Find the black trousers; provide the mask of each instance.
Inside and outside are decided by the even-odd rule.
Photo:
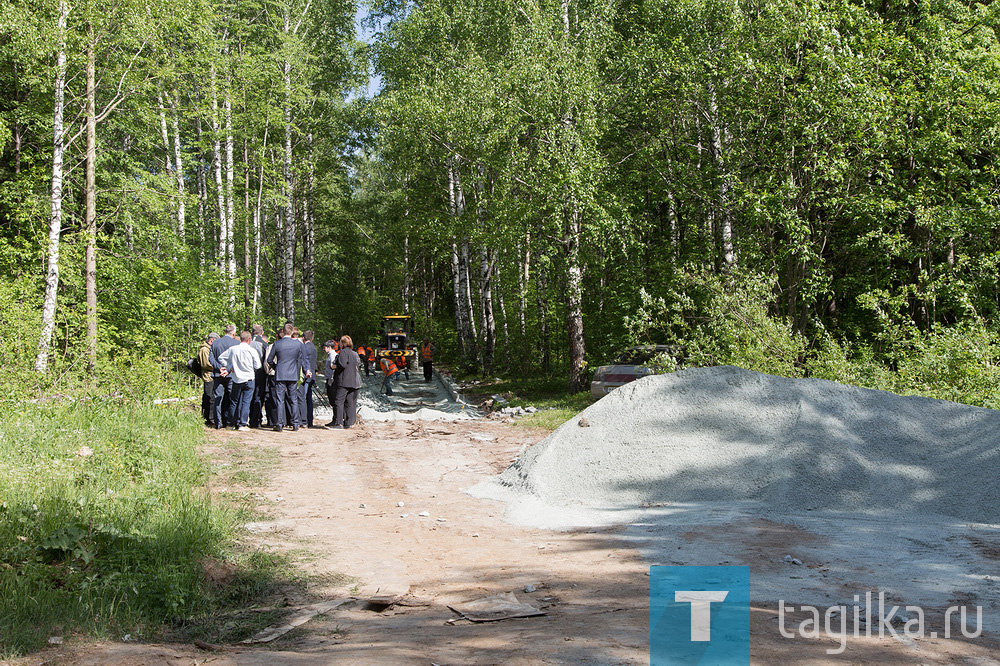
[[[433,376],[432,365],[432,361],[425,361],[422,363],[425,382],[430,382]]]
[[[357,399],[358,389],[337,386],[336,391],[334,419],[334,425],[341,425],[345,427],[350,427],[354,425],[356,421],[357,411]]]
[[[283,427],[290,424],[286,424],[286,416],[291,418],[291,425],[297,425],[297,418],[299,411],[299,393],[297,381],[275,381],[275,400],[277,409],[276,418],[276,426]]]
[[[336,385],[332,382],[326,385],[326,393],[328,401],[333,412],[330,424],[336,424]]]
[[[276,383],[273,375],[267,375],[265,384],[266,388],[264,395],[264,407],[267,419],[267,425],[274,427],[277,422]]]
[[[259,427],[263,421],[263,407],[268,375],[262,370],[255,372],[255,378],[254,393],[251,400],[250,410],[249,425],[254,428]]]
[[[313,391],[315,383],[315,379],[305,379],[301,386],[301,393],[299,405],[299,424],[313,427],[313,414],[314,410]]]

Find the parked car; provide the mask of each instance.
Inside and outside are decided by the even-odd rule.
[[[591,392],[594,397],[602,397],[612,390],[637,379],[654,373],[655,371],[646,365],[656,355],[662,353],[672,353],[672,348],[665,345],[644,345],[627,348],[619,357],[613,365],[598,366],[591,382]]]

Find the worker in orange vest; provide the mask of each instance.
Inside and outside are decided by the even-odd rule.
[[[425,383],[429,383],[432,379],[433,375],[433,360],[435,349],[434,345],[430,343],[429,339],[424,339],[421,346],[420,355],[424,373]]]
[[[370,371],[369,359],[370,351],[364,345],[359,345],[356,351],[360,358],[362,367],[364,368],[366,376],[370,376],[371,372]]]
[[[380,366],[385,376],[382,383],[382,389],[387,396],[393,396],[392,383],[399,371],[399,368],[393,360],[388,357],[382,357],[380,360]]]

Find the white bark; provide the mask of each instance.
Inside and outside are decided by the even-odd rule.
[[[219,223],[219,230],[217,252],[217,262],[220,272],[226,274],[228,265],[227,258],[227,234],[228,224],[226,212],[225,191],[222,172],[222,148],[220,136],[221,132],[219,116],[219,109],[216,72],[213,65],[210,72],[212,91],[212,110],[211,127],[213,135],[213,169],[216,188],[216,195]]]
[[[86,51],[86,78],[85,110],[86,138],[85,197],[85,237],[86,241],[85,258],[86,331],[88,370],[92,373],[96,370],[97,360],[97,337],[98,333],[97,296],[96,241],[97,232],[96,213],[96,52],[97,39],[94,33],[93,26],[89,24]]]
[[[283,64],[283,80],[285,97],[283,106],[284,124],[284,151],[282,192],[284,199],[284,218],[285,231],[284,254],[282,263],[284,267],[284,305],[285,315],[288,320],[294,322],[295,315],[294,294],[294,268],[295,224],[292,191],[293,193],[291,164],[292,160],[292,131],[291,108],[292,97],[291,76],[291,62],[287,58]],[[284,33],[292,35],[290,12],[286,9],[284,20]]]
[[[721,252],[725,270],[731,270],[736,264],[736,257],[733,240],[733,234],[731,196],[732,184],[727,169],[725,154],[726,131],[723,127],[719,114],[715,89],[713,84],[709,83],[709,111],[711,126],[711,152],[718,174],[719,218],[720,222],[719,239]]]
[[[172,126],[174,138],[173,148],[174,156],[174,172],[176,179],[178,199],[177,210],[177,228],[179,236],[183,242],[186,232],[186,208],[185,201],[186,195],[183,168],[178,112],[176,105],[176,100],[171,100],[172,120]]]
[[[227,91],[224,100],[226,139],[225,149],[226,169],[226,215],[225,242],[227,275],[232,289],[232,284],[235,280],[237,271],[236,266],[234,239],[235,216],[234,207],[234,140],[232,130],[232,105],[229,91]],[[231,293],[231,304],[235,298]]]
[[[308,311],[313,312],[316,306],[315,257],[315,161],[312,147],[313,135],[309,134],[308,139],[310,150],[309,170],[303,207],[304,221],[305,226],[303,260],[303,286],[305,305]]]
[[[164,150],[165,173],[170,174],[172,170],[172,165],[170,143],[168,131],[165,106],[162,92],[158,92],[158,110],[160,122],[161,137],[163,142]]]
[[[207,201],[207,186],[205,170],[203,163],[203,155],[198,158],[197,175],[198,202],[197,209],[198,223],[199,259],[199,265],[203,268],[205,263],[206,247]],[[200,115],[198,115],[196,125],[198,144],[201,147],[203,138],[202,121]]]
[[[56,73],[54,99],[54,126],[53,165],[51,181],[50,220],[47,255],[48,256],[45,293],[43,304],[42,325],[35,365],[35,370],[40,373],[46,373],[52,335],[54,331],[58,289],[62,218],[64,145],[65,138],[64,117],[66,62],[66,51],[65,36],[69,8],[65,0],[59,0],[59,15],[57,27],[59,42],[56,58]]]
[[[262,215],[262,201],[264,185],[264,150],[261,151],[257,199],[254,211],[254,270],[253,291],[251,312],[256,314],[260,295],[260,256],[262,239],[261,234],[261,228],[264,221]],[[267,145],[268,128],[265,127],[263,146]]]

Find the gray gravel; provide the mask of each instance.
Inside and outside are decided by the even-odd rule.
[[[470,489],[471,494],[523,503],[534,512],[540,505],[565,508],[564,514],[587,509],[620,510],[622,522],[629,522],[628,509],[722,502],[729,505],[749,503],[763,511],[785,514],[813,511],[869,513],[904,512],[908,515],[934,514],[977,523],[1000,524],[1000,412],[932,399],[900,396],[816,379],[786,379],[732,367],[712,367],[648,377],[615,390],[530,449],[499,476]],[[578,425],[582,416],[591,427]]]

